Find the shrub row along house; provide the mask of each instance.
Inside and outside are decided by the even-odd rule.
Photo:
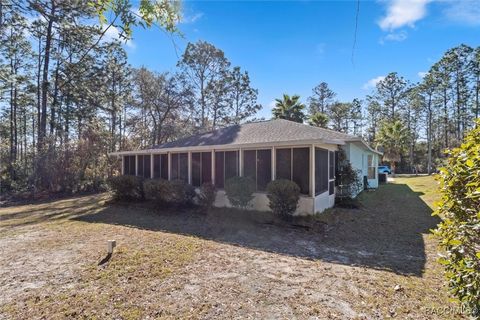
[[[265,192],[268,183],[273,180],[280,179],[292,180],[300,186],[301,194],[296,214],[312,214],[333,206],[335,201],[335,165],[336,151],[343,149],[353,168],[360,173],[362,182],[373,188],[378,186],[377,166],[379,153],[367,145],[361,138],[327,129],[320,128],[280,119],[235,125],[210,132],[195,135],[153,147],[145,150],[116,152],[111,154],[122,158],[122,174],[140,176],[146,178],[174,180],[179,179],[196,187],[208,182],[213,183],[218,190],[214,206],[231,206],[223,189],[227,179],[236,176],[250,176],[256,183],[256,190],[252,204],[254,210],[269,210],[269,202]]]

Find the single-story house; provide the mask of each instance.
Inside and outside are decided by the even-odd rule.
[[[267,184],[274,179],[288,179],[297,183],[302,193],[296,214],[311,214],[322,211],[333,206],[335,199],[335,151],[344,150],[354,169],[361,171],[362,181],[368,181],[369,188],[376,188],[378,184],[377,166],[379,153],[366,144],[361,138],[331,130],[280,119],[234,125],[209,132],[195,135],[159,145],[145,150],[115,152],[111,154],[122,158],[122,174],[135,175],[147,178],[180,179],[197,187],[206,182],[212,182],[218,190],[215,206],[231,206],[223,190],[225,180],[235,176],[251,176],[256,182],[256,191],[252,204],[254,210],[269,210],[269,202],[265,192]]]

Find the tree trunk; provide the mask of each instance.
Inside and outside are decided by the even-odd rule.
[[[47,114],[47,106],[49,79],[49,68],[51,45],[53,25],[56,7],[55,0],[51,0],[51,9],[49,14],[49,18],[47,27],[45,44],[44,63],[42,77],[42,84],[41,107],[41,111],[40,120],[38,141],[37,145],[40,151],[44,146],[44,141],[46,136]]]

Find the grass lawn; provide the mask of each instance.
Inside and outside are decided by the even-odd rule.
[[[189,318],[289,318],[354,319],[430,319],[463,318],[460,314],[433,312],[457,306],[450,301],[444,282],[441,266],[436,263],[437,253],[436,241],[428,232],[439,220],[431,216],[434,201],[439,197],[433,177],[395,178],[395,183],[381,186],[377,191],[362,193],[361,198],[362,208],[357,210],[333,209],[310,221],[310,228],[301,228],[274,223],[269,214],[222,209],[214,209],[207,214],[185,211],[159,210],[143,204],[110,204],[108,194],[80,197],[39,204],[0,208],[0,319],[41,319],[86,318],[90,319]],[[103,265],[97,265],[106,255],[107,239],[115,239],[118,245],[111,259]]]

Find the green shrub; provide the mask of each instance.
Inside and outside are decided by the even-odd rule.
[[[202,211],[207,212],[211,209],[215,200],[216,196],[216,191],[214,185],[211,183],[204,183],[200,188],[199,192],[197,196],[199,206]]]
[[[300,195],[300,188],[295,182],[288,180],[283,179],[279,179],[271,182],[267,186],[267,196],[269,200],[269,206],[273,213],[282,217],[287,217],[293,215],[297,208]]]
[[[167,204],[166,196],[171,190],[169,181],[161,179],[149,179],[144,182],[144,191],[146,200],[151,200],[159,204],[163,205]]]
[[[108,183],[114,194],[114,198],[118,200],[136,200],[144,198],[142,178],[136,176],[126,175],[122,175],[120,176],[116,176],[109,178]]]
[[[165,191],[164,198],[166,204],[179,207],[190,206],[193,204],[193,200],[196,194],[194,187],[188,184],[181,180],[174,180],[172,181],[168,181],[168,189]]]
[[[230,202],[234,207],[245,209],[249,207],[250,203],[253,198],[253,194],[256,188],[255,186],[255,182],[252,178],[248,177],[233,177],[225,180],[225,191],[226,195]]]
[[[439,179],[442,197],[435,214],[439,216],[442,220],[435,232],[440,239],[440,244],[446,251],[445,256],[438,261],[445,266],[446,273],[451,291],[471,312],[474,317],[480,317],[480,121],[477,121],[477,127],[469,133],[461,146],[450,151],[446,166],[440,170]]]

